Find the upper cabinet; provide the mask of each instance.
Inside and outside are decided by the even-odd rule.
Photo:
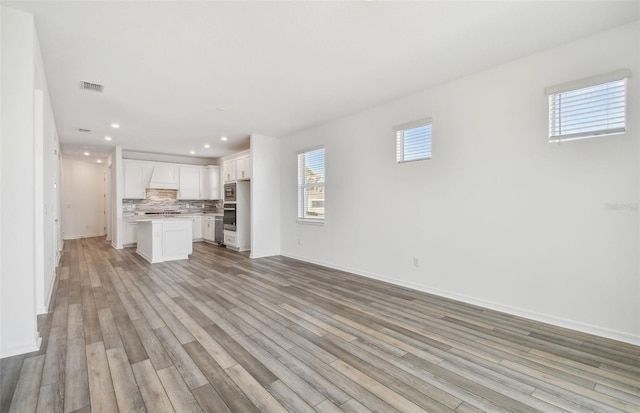
[[[178,199],[196,200],[203,199],[200,193],[200,167],[194,166],[179,166],[179,184]]]
[[[146,199],[146,189],[173,189],[178,190],[177,198],[184,200],[221,200],[220,187],[220,167],[216,165],[207,166],[170,164],[162,162],[143,161],[123,159],[123,170],[124,184],[123,199]]]
[[[220,199],[219,182],[219,166],[180,166],[179,171],[179,186],[178,199],[191,200],[216,200]]]
[[[152,162],[148,164],[152,166],[152,172],[149,184],[149,188],[160,189],[179,189],[178,174],[178,168],[176,165],[159,162]]]
[[[213,200],[217,200],[221,199],[220,190],[220,167],[213,165],[207,167],[208,177],[208,199]]]
[[[142,161],[123,160],[123,165],[124,187],[123,198],[128,199],[145,199],[145,191],[148,181],[145,182],[145,178],[148,174],[149,169],[144,167],[146,166]]]
[[[236,180],[251,180],[252,164],[252,159],[250,154],[247,154],[236,159]]]
[[[228,182],[244,180],[250,180],[252,173],[252,159],[251,154],[246,152],[235,156],[231,159],[224,160],[223,165],[223,178],[224,182]]]
[[[228,160],[225,160],[223,164],[224,181],[226,182],[235,181],[236,179],[236,159],[232,159]]]

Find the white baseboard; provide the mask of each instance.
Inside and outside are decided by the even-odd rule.
[[[10,357],[16,355],[38,351],[40,347],[42,341],[42,337],[38,337],[32,341],[16,344],[6,348],[4,346],[1,350],[0,354],[0,358]]]
[[[66,236],[65,235],[64,240],[71,240],[87,238],[102,237],[106,236],[105,235],[104,233],[99,233],[101,234],[92,234],[73,236]]]
[[[54,270],[54,272],[47,297],[46,302],[46,308],[44,305],[39,307],[37,310],[37,314],[44,314],[49,312],[50,304],[51,306],[51,301],[52,299],[54,286],[58,275],[58,272]]]
[[[556,326],[615,340],[636,345],[640,345],[640,337],[629,333],[614,330],[577,321],[537,312],[525,309],[502,304],[491,301],[434,288],[424,285],[395,279],[382,275],[356,269],[287,254],[280,254],[286,257],[299,260],[354,274],[423,292],[501,312],[549,324]]]
[[[268,257],[280,255],[280,252],[262,252],[254,253],[256,252],[252,250],[250,256],[251,259],[254,259]]]

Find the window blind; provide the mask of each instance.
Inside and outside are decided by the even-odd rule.
[[[609,75],[602,75],[594,78],[576,82],[547,89],[549,104],[549,138],[550,142],[621,133],[626,132],[626,88],[628,71],[619,71]]]
[[[298,153],[298,220],[320,221],[324,221],[325,211],[325,152],[323,147],[308,150]]]
[[[395,127],[396,137],[396,159],[398,163],[427,159],[431,159],[432,133],[431,119],[422,119],[424,120],[409,123]]]

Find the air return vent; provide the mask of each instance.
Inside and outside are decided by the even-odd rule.
[[[89,129],[81,128],[77,128],[78,131],[84,133],[89,133],[92,131]]]
[[[86,82],[88,81],[82,81],[81,84],[81,88],[87,90],[103,93],[104,89],[104,86],[96,83]]]

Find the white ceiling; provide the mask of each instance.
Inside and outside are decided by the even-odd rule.
[[[117,2],[113,1],[91,2],[2,2],[6,5],[34,13],[53,107],[63,152],[71,154],[90,147],[93,153],[107,152],[116,144],[128,150],[184,155],[193,149],[199,157],[219,157],[246,146],[248,134],[257,133],[278,137],[339,117],[523,56],[640,18],[638,1],[570,2],[509,1],[487,2],[400,2],[396,1],[302,2]],[[81,80],[104,84],[104,94],[80,90]],[[117,131],[109,126],[114,121],[122,126]],[[105,134],[114,137],[110,143],[103,140]],[[79,133],[78,128],[91,129],[91,133]],[[221,135],[230,137],[226,143],[220,141]]]

